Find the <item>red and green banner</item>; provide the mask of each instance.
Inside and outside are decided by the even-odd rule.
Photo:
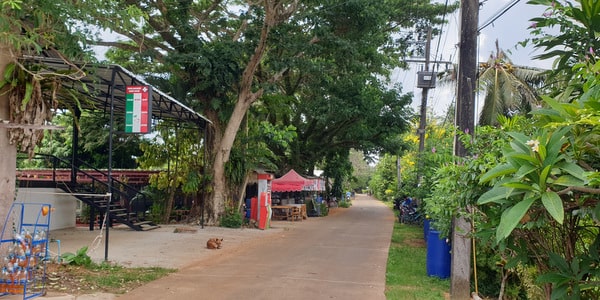
[[[125,132],[127,133],[149,133],[151,128],[151,88],[148,86],[126,86],[126,99]]]

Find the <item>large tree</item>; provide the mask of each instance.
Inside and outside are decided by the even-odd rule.
[[[240,125],[250,106],[264,94],[264,87],[254,78],[268,47],[268,37],[273,27],[285,21],[297,9],[297,0],[267,0],[250,4],[239,1],[183,1],[116,1],[110,2],[82,1],[78,4],[85,6],[78,17],[86,26],[93,25],[112,31],[120,36],[122,40],[93,41],[98,45],[108,46],[128,51],[127,66],[148,76],[150,82],[171,93],[205,115],[211,122],[205,144],[208,148],[212,188],[212,201],[206,201],[209,222],[215,222],[223,210],[229,189],[225,174],[225,165],[228,161]],[[268,75],[273,79],[275,73]]]
[[[357,149],[367,154],[396,153],[399,146],[396,136],[407,128],[407,123],[411,112],[409,106],[412,95],[402,95],[400,87],[392,87],[387,77],[391,69],[403,66],[403,57],[411,53],[413,36],[425,32],[427,27],[438,23],[437,15],[443,12],[444,6],[429,5],[426,1],[367,2],[347,1],[337,5],[315,6],[296,15],[284,26],[278,28],[271,52],[277,54],[269,57],[269,63],[290,65],[277,85],[278,91],[289,99],[289,106],[281,107],[279,102],[266,103],[271,106],[269,117],[270,122],[295,126],[298,136],[289,148],[272,147],[284,159],[279,163],[280,171],[284,172],[292,168],[310,174],[316,165],[332,172],[324,172],[330,177],[335,168],[348,165],[348,154],[350,149]],[[304,31],[292,30],[302,26],[315,29]],[[340,172],[336,169],[335,174],[350,175],[350,172]],[[296,55],[298,46],[293,45],[301,45],[301,55]],[[423,19],[414,18],[419,14]]]
[[[368,100],[381,99],[391,105],[402,106],[401,102],[392,103],[385,99],[398,99],[380,91],[382,84],[375,79],[376,74],[383,75],[385,66],[395,66],[391,61],[406,52],[406,35],[393,36],[403,28],[423,25],[419,20],[431,20],[443,12],[443,5],[433,6],[427,1],[414,1],[398,0],[390,2],[354,1],[304,2],[267,0],[249,4],[237,1],[174,1],[107,3],[83,10],[87,23],[110,29],[124,37],[124,41],[109,41],[96,43],[131,51],[127,57],[134,69],[144,72],[157,84],[200,111],[212,121],[207,143],[212,180],[212,201],[207,202],[211,220],[216,220],[223,207],[229,187],[225,173],[225,167],[242,121],[252,104],[259,100],[268,101],[268,95],[277,94],[276,84],[287,78],[286,84],[293,84],[294,76],[302,66],[310,65],[325,68],[340,65],[346,71],[329,74],[328,90],[337,89],[338,107],[345,101],[359,100],[362,104],[351,106],[353,116],[346,120],[364,126],[369,121],[354,122],[358,117],[357,112],[364,108],[369,108]],[[305,88],[299,89],[282,89],[288,97],[282,104],[290,105],[290,100],[306,102],[312,96],[301,92],[318,87],[316,82],[308,87],[304,80],[294,82]],[[134,22],[127,23],[116,16],[124,11],[143,17]],[[353,95],[345,97],[339,93],[350,87]],[[394,109],[387,126],[396,126],[392,116],[398,116]],[[312,76],[317,70],[311,73],[302,72],[304,76]],[[354,52],[359,54],[344,57]],[[155,66],[149,69],[149,62]],[[345,128],[341,122],[338,128]],[[358,75],[344,78],[354,73]],[[411,10],[402,9],[411,6]]]

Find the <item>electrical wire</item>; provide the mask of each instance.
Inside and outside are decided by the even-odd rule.
[[[477,30],[478,33],[485,28],[490,25],[503,15],[509,10],[517,4],[521,0],[514,0],[508,4],[483,23]]]
[[[445,4],[444,11],[442,18],[442,22],[440,28],[440,32],[444,32],[443,30],[446,18],[448,5],[448,0],[446,0]],[[441,41],[441,35],[437,42],[436,50],[434,56],[434,62],[437,58],[437,56],[439,52]],[[435,72],[435,67],[438,65],[434,63],[434,65],[432,71]]]
[[[433,73],[436,74],[436,70],[439,64],[435,63],[438,57],[439,52],[442,39],[442,33],[437,40],[436,50],[433,57],[434,59],[432,70]],[[440,28],[440,32],[443,33],[444,31],[444,26],[446,19],[448,4],[448,0],[445,1],[444,11]],[[434,94],[432,98],[434,103],[432,103],[431,107],[436,107],[438,103],[439,98],[434,96],[438,95],[438,91],[434,89]],[[445,38],[446,41],[447,39],[448,33],[444,34]]]

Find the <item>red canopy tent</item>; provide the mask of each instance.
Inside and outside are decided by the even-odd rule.
[[[300,175],[292,169],[287,173],[281,177],[276,179],[272,180],[272,184],[271,188],[272,192],[292,192],[301,191],[305,190],[305,186],[311,185],[312,181],[305,178]]]

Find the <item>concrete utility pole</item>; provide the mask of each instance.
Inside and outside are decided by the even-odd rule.
[[[458,79],[456,114],[455,124],[459,130],[470,134],[474,134],[474,103],[477,66],[477,35],[479,4],[479,0],[461,0],[461,18],[459,52]],[[470,299],[470,277],[471,269],[470,264],[471,250],[471,241],[468,236],[472,230],[468,220],[462,218],[455,218],[453,223],[452,244],[451,279],[451,299]],[[454,148],[454,155],[464,158],[468,153],[463,145],[455,135]]]
[[[422,89],[422,95],[420,111],[420,123],[418,131],[419,135],[419,154],[420,156],[424,149],[425,132],[426,130],[426,125],[427,103],[428,91],[431,86],[429,85],[424,85]],[[429,72],[430,55],[431,33],[432,31],[430,27],[428,30],[425,51],[425,60],[424,71]]]
[[[419,136],[419,146],[417,170],[417,181],[420,186],[421,182],[423,165],[422,156],[424,149],[427,118],[427,106],[428,90],[431,88],[435,88],[435,80],[436,76],[435,72],[429,72],[431,38],[432,30],[430,26],[427,33],[427,37],[425,49],[425,53],[424,70],[417,73],[418,77],[417,83],[417,87],[422,88],[422,94],[420,110],[420,121],[417,133]]]

